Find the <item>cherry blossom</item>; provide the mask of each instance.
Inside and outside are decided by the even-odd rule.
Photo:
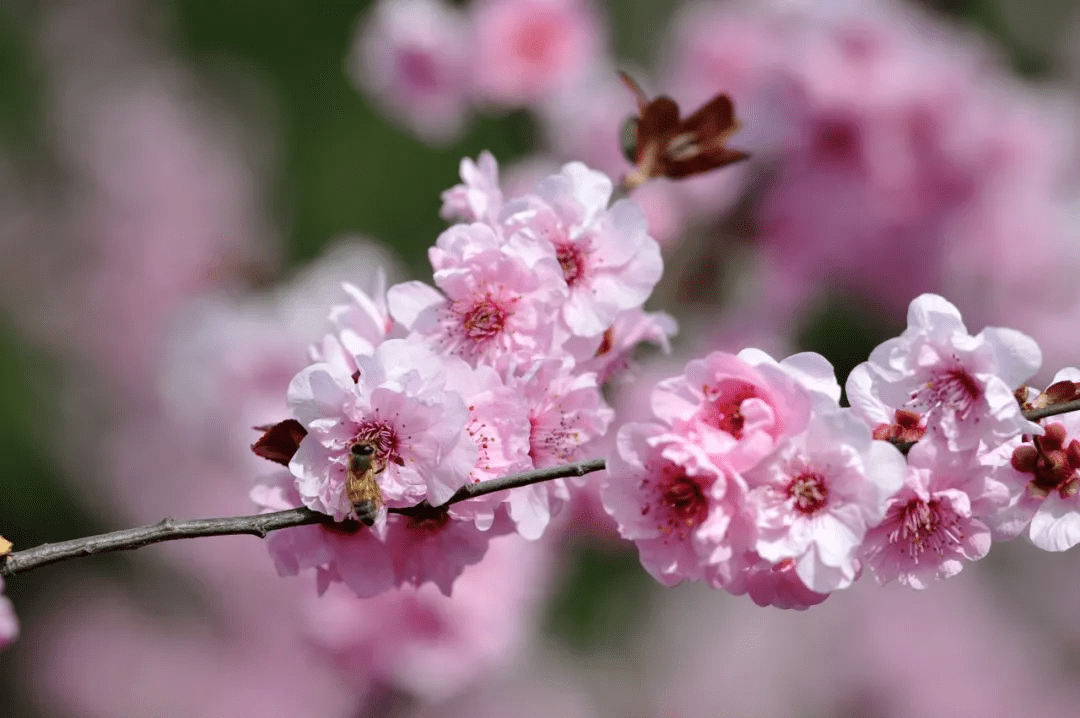
[[[477,0],[471,7],[476,48],[474,91],[479,100],[498,106],[511,108],[538,103],[573,85],[587,69],[598,63],[601,46],[600,25],[589,0]]]
[[[743,474],[750,490],[748,502],[756,518],[757,535],[754,548],[764,560],[775,563],[793,559],[795,573],[812,592],[825,593],[849,586],[858,573],[857,552],[866,531],[884,518],[887,501],[902,485],[905,469],[904,458],[893,445],[871,439],[869,427],[849,410],[839,410],[814,415],[804,432],[785,441],[773,454]]]
[[[782,438],[801,432],[809,419],[813,399],[811,393],[775,362],[756,351],[737,355],[714,351],[703,359],[689,362],[683,375],[662,381],[657,386],[652,398],[652,407],[657,417],[671,426],[675,432],[700,445],[709,456],[729,464],[738,471],[754,465],[774,448]],[[748,359],[758,362],[755,366]]]
[[[975,449],[981,441],[993,446],[1022,433],[1040,433],[1039,426],[1024,419],[1012,392],[1039,369],[1041,361],[1040,349],[1031,338],[1015,330],[989,327],[973,337],[969,334],[956,307],[938,295],[924,294],[912,301],[908,313],[908,327],[899,337],[888,340],[874,350],[849,389],[849,395],[865,397],[868,393],[890,409],[912,411],[924,416],[928,432],[946,443],[951,450]]]
[[[607,207],[612,191],[611,179],[577,161],[564,166],[560,172],[543,180],[533,193],[507,203],[502,220],[510,249],[528,257],[538,252],[557,261],[569,295],[562,309],[563,319],[575,335],[594,336],[609,328],[619,311],[638,307],[647,299],[663,271],[659,245],[649,235],[644,215],[639,206],[631,200],[620,200]]]
[[[440,216],[449,221],[495,223],[503,205],[503,196],[499,181],[499,170],[497,161],[491,153],[485,150],[480,154],[475,162],[469,158],[463,158],[460,163],[459,173],[463,183],[455,186],[443,192]]]
[[[352,445],[361,441],[375,445],[375,463],[382,468],[376,477],[386,503],[392,506],[412,505],[426,498],[433,506],[444,503],[466,480],[476,461],[477,447],[463,432],[469,417],[460,394],[445,388],[445,365],[458,359],[436,356],[425,344],[405,339],[390,339],[379,346],[371,357],[357,357],[360,375],[355,379],[328,363],[313,364],[299,373],[289,386],[288,399],[293,416],[308,430],[290,464],[305,506],[334,516],[339,521],[353,512],[344,492],[348,455]]]
[[[468,91],[470,56],[465,19],[458,10],[440,0],[380,0],[369,12],[360,27],[348,65],[352,80],[388,114],[402,123],[427,142],[442,144],[452,141],[462,133],[469,110]]]
[[[615,413],[605,402],[599,388],[595,374],[576,372],[570,359],[545,359],[518,376],[514,374],[509,383],[518,391],[519,401],[526,406],[529,431],[529,456],[537,469],[579,461],[589,455],[590,443],[605,435]],[[565,482],[560,479],[513,490],[507,499],[509,512],[521,534],[530,539],[539,538],[553,515],[569,497]]]
[[[541,602],[550,589],[551,545],[506,536],[493,542],[483,562],[467,567],[455,584],[453,597],[444,596],[432,586],[394,590],[364,601],[334,585],[319,599],[309,601],[302,626],[310,641],[335,660],[352,682],[357,682],[369,693],[387,685],[424,701],[439,701],[467,690],[473,684],[484,679],[523,644],[533,630]],[[387,626],[393,626],[393,637],[387,634]]]
[[[643,342],[653,344],[666,354],[671,352],[670,338],[677,334],[677,324],[674,318],[665,312],[647,312],[638,307],[619,312],[608,329],[596,338],[572,337],[566,344],[567,350],[577,358],[577,365],[580,371],[595,372],[601,385],[614,381],[631,381],[634,377],[634,365],[631,358],[634,349]]]
[[[990,478],[990,468],[976,462],[973,452],[950,452],[930,441],[920,441],[908,453],[908,468],[902,489],[890,500],[884,520],[866,534],[861,555],[880,584],[895,580],[914,588],[924,589],[930,580],[949,578],[961,571],[965,562],[982,559],[989,551],[992,536],[985,520],[1008,501],[1008,493],[1004,485]]]
[[[608,461],[607,476],[601,495],[605,510],[617,521],[619,534],[637,545],[643,567],[662,584],[672,586],[684,580],[700,580],[706,575],[706,566],[730,559],[730,549],[724,545],[727,530],[745,488],[738,477],[712,462],[699,447],[665,431],[663,425],[632,423],[623,426],[618,433],[617,450]]]
[[[540,258],[531,264],[499,247],[498,238],[489,226],[475,223],[452,227],[442,235],[430,254],[437,266],[434,278],[442,293],[421,282],[408,282],[391,287],[388,296],[391,315],[421,341],[429,342],[442,353],[460,356],[472,365],[485,364],[500,366],[513,362],[516,356],[529,357],[541,353],[553,344],[553,328],[546,314],[559,305],[566,288],[561,282],[557,263]]]

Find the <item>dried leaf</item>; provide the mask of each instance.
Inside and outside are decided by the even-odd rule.
[[[271,426],[254,427],[258,430],[266,432],[251,447],[253,452],[259,456],[283,465],[288,465],[307,432],[299,422],[292,418]]]

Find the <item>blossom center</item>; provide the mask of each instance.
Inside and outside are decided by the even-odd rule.
[[[746,400],[759,397],[756,387],[750,383],[733,380],[726,380],[713,390],[706,390],[706,402],[701,414],[701,420],[707,424],[730,434],[737,440],[741,439],[745,422],[745,418],[741,411],[742,405]]]
[[[670,466],[665,471],[659,490],[659,502],[666,510],[666,526],[662,524],[659,528],[665,533],[676,533],[681,538],[685,538],[687,528],[703,523],[708,515],[709,504],[703,488],[699,482],[685,473],[681,468]]]
[[[488,292],[478,301],[474,303],[461,314],[461,321],[465,336],[471,341],[481,343],[490,341],[504,331],[506,322],[511,313],[509,308],[497,300]]]
[[[982,395],[983,390],[981,384],[962,366],[956,366],[936,371],[922,387],[912,394],[911,402],[930,411],[941,409],[952,409],[960,420],[967,418]]]
[[[399,449],[399,438],[393,425],[385,420],[373,419],[365,419],[359,423],[356,433],[350,444],[365,443],[371,445],[375,450],[373,464],[385,467],[391,462],[400,462]]]
[[[567,240],[556,244],[556,256],[561,267],[567,285],[572,288],[582,281],[585,276],[587,267],[587,255],[578,244],[572,241]]]
[[[414,49],[409,49],[398,52],[398,61],[402,76],[407,86],[419,92],[432,92],[439,89],[441,84],[438,69],[434,60],[429,53]]]
[[[915,498],[899,509],[895,516],[895,526],[888,536],[890,544],[901,544],[901,549],[916,565],[923,553],[929,552],[941,557],[949,550],[958,545],[964,537],[962,529],[958,526],[959,518],[951,508],[939,499],[927,501]]]
[[[794,508],[801,513],[811,515],[817,512],[827,504],[829,493],[828,487],[825,477],[821,473],[811,470],[805,470],[791,479],[786,488],[786,494],[788,498],[793,500]]]

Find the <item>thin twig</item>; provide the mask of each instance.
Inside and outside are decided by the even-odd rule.
[[[1042,408],[1029,410],[1023,412],[1024,417],[1031,421],[1035,421],[1052,416],[1080,410],[1080,399],[1058,403]]]
[[[322,523],[332,523],[331,516],[303,507],[283,511],[245,516],[177,521],[168,517],[154,524],[51,544],[46,544],[12,553],[0,560],[0,577],[8,577],[61,561],[113,551],[130,550],[165,541],[211,536],[247,534],[265,538],[268,532],[292,527]],[[605,469],[604,459],[593,460],[526,472],[464,486],[452,496],[447,505],[488,494],[560,478],[577,477]],[[410,514],[425,506],[426,502],[416,507],[389,509],[396,513]]]

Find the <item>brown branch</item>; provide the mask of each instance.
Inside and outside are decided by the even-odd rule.
[[[1023,412],[1024,417],[1031,421],[1038,421],[1044,418],[1057,415],[1080,410],[1080,399],[1057,403],[1042,408],[1029,410]]]
[[[292,527],[322,523],[332,523],[331,516],[303,507],[283,511],[245,516],[177,521],[168,517],[154,524],[51,544],[46,544],[9,554],[0,560],[0,577],[9,577],[60,561],[114,551],[130,550],[165,541],[211,536],[247,534],[265,538],[268,532]],[[464,486],[452,496],[447,505],[488,494],[560,478],[578,477],[606,468],[603,458],[526,472]],[[425,502],[415,507],[389,509],[394,513],[411,514],[426,507]]]

